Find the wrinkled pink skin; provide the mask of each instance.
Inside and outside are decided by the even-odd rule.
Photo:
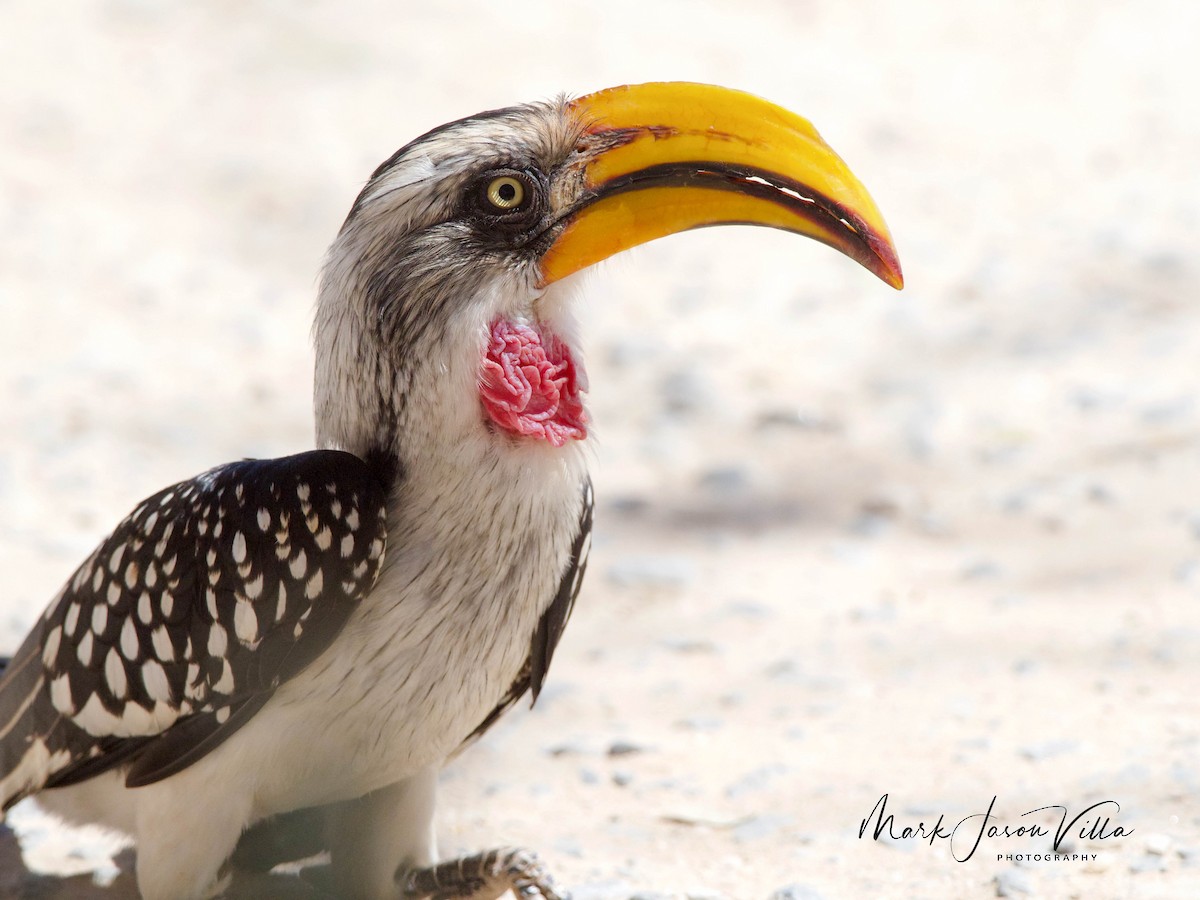
[[[534,327],[501,319],[492,324],[480,371],[480,394],[483,407],[491,422],[504,431],[543,440],[556,447],[586,437],[587,417],[582,405],[576,367],[567,346],[553,334],[540,332]]]

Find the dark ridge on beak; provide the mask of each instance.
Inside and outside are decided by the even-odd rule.
[[[582,197],[556,224],[563,222],[584,207],[605,197],[652,187],[692,187],[725,190],[762,199],[776,204],[822,228],[845,235],[845,244],[839,244],[819,234],[809,236],[846,254],[889,283],[901,276],[899,262],[886,241],[877,234],[853,211],[808,186],[770,171],[747,166],[706,162],[675,162],[653,166],[613,178]],[[737,224],[724,220],[712,224]]]

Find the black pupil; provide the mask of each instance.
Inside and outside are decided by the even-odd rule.
[[[516,188],[514,184],[507,182],[499,186],[497,193],[501,200],[506,203],[512,203],[516,196]]]

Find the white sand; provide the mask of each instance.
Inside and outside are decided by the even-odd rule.
[[[514,715],[447,774],[440,826],[447,853],[512,842],[536,847],[581,900],[646,896],[762,898],[791,883],[796,897],[959,896],[1200,897],[1200,701],[1200,296],[1200,109],[1195,99],[1200,7],[1178,3],[957,4],[953,2],[527,3],[415,9],[394,3],[22,2],[0,7],[0,571],[0,645],[7,650],[104,532],[147,493],[220,462],[311,447],[309,318],[318,263],[364,177],[399,144],[443,120],[515,101],[653,79],[694,79],[750,89],[810,116],[873,191],[896,236],[910,287],[898,296],[835,253],[786,235],[735,228],[675,237],[634,253],[595,274],[584,313],[597,432],[598,520],[589,580],[538,709]],[[994,794],[1002,824],[1037,806],[1119,800],[1126,837],[1072,844],[1098,861],[1015,864],[996,854],[1046,851],[1048,840],[992,839],[964,864],[945,845],[859,841],[858,824],[885,791],[899,825],[982,812]],[[622,740],[642,752],[607,755]]]

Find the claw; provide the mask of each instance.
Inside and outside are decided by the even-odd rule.
[[[510,890],[518,897],[532,900],[569,900],[569,894],[559,892],[536,854],[520,848],[501,848],[411,871],[397,870],[396,877],[403,887],[404,897],[410,900],[496,900]]]

